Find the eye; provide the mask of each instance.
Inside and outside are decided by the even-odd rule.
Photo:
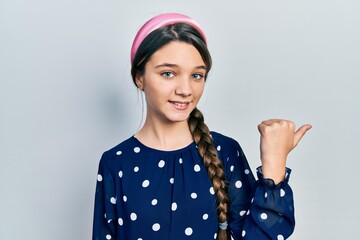
[[[172,72],[167,72],[169,71],[165,72],[162,72],[161,75],[166,78],[171,78],[175,76]]]
[[[192,77],[193,78],[197,80],[200,80],[204,78],[204,75],[202,74],[193,74]]]

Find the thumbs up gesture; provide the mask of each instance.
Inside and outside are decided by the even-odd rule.
[[[262,163],[262,172],[265,178],[269,178],[273,179],[276,184],[284,180],[285,176],[285,170],[287,157],[290,151],[294,149],[298,144],[307,131],[313,127],[309,124],[305,124],[296,130],[293,122],[287,120],[277,119],[271,119],[264,121],[258,125],[258,129],[260,133],[260,156]]]

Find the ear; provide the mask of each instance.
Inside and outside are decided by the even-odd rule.
[[[135,80],[136,86],[141,90],[143,90],[144,86],[143,76],[142,74],[138,72],[136,75]]]

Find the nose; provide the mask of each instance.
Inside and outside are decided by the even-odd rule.
[[[175,90],[175,94],[183,97],[187,97],[192,95],[192,92],[190,79],[186,78],[180,78],[182,79],[178,79],[178,83]]]

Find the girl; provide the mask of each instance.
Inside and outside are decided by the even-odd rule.
[[[258,180],[255,179],[240,146],[234,139],[209,130],[200,111],[196,107],[202,95],[207,75],[211,68],[211,57],[207,48],[205,34],[197,22],[185,15],[173,13],[169,13],[154,17],[144,24],[135,37],[131,51],[132,77],[135,85],[145,94],[147,111],[144,125],[136,134],[103,154],[99,165],[95,201],[93,239],[152,240],[187,239],[205,240],[214,239],[273,239],[282,240],[290,236],[294,228],[294,211],[292,191],[288,184],[290,169],[286,168],[286,159],[289,152],[294,148],[311,125],[304,125],[296,131],[293,122],[277,119],[266,120],[257,126],[261,135],[260,146],[262,166],[257,169]]]

